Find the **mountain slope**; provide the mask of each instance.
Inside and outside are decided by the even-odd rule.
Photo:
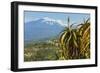
[[[25,23],[24,30],[24,34],[25,38],[24,36],[25,41],[30,41],[39,40],[52,37],[57,36],[61,31],[64,27],[65,26],[62,26],[59,22],[52,20],[47,20],[44,18],[42,19],[38,19],[38,20]]]

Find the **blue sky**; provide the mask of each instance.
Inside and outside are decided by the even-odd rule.
[[[71,24],[72,23],[79,23],[83,22],[83,19],[87,19],[90,18],[90,14],[78,13],[69,13],[65,12],[67,13],[55,12],[38,12],[34,11],[36,12],[32,11],[24,11],[24,22],[28,22],[33,21],[37,19],[41,19],[45,17],[52,18],[50,19],[60,20],[63,24],[67,24],[67,18],[70,17]]]

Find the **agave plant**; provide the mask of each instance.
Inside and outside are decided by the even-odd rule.
[[[72,25],[74,24],[70,24],[70,19],[68,16],[68,27],[65,27],[65,28],[60,35],[59,42],[60,40],[60,48],[62,48],[62,55],[64,58],[65,59],[71,59],[76,58],[78,54],[77,55],[77,51],[76,51],[78,46],[77,42],[77,38],[76,31],[75,29],[72,29]]]
[[[78,44],[79,44],[80,54],[85,58],[90,58],[90,23],[89,19],[85,21],[84,22],[81,27],[80,27],[78,32],[80,33],[77,33],[81,36],[78,41],[79,41]]]
[[[90,56],[90,24],[89,19],[82,24],[81,23],[81,27],[79,28],[73,29],[72,26],[74,24],[70,24],[70,19],[69,16],[67,22],[68,20],[68,27],[64,27],[66,28],[61,32],[59,39],[60,45],[60,47],[62,50],[61,54],[60,59],[76,59],[85,58],[89,58]]]

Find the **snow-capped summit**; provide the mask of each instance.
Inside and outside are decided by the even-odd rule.
[[[44,17],[43,20],[43,22],[47,22],[45,23],[50,24],[52,25],[56,23],[60,24],[60,25],[64,26],[62,21],[60,20],[56,20],[52,18],[46,17]]]

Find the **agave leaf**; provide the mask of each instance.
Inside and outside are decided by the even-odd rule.
[[[76,33],[73,31],[72,33],[75,40],[77,39]]]
[[[78,47],[78,45],[76,41],[77,40],[73,40],[75,46]]]

